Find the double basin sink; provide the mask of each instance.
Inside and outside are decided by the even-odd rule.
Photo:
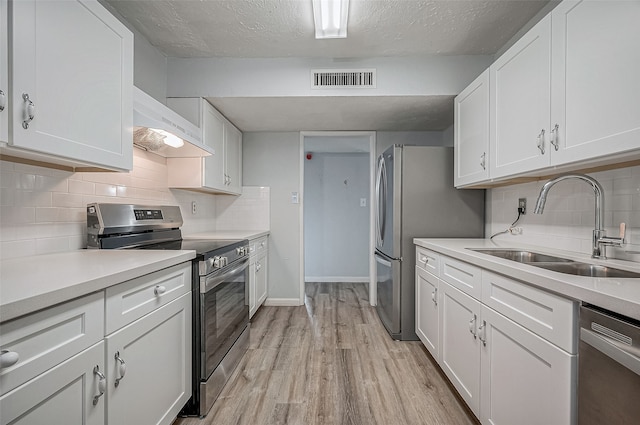
[[[592,277],[615,278],[640,278],[640,273],[637,273],[605,266],[580,262],[569,259],[543,254],[528,251],[512,249],[470,249],[470,250],[481,253],[541,268],[567,274]]]

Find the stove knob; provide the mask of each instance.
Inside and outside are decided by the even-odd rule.
[[[222,267],[221,260],[222,260],[221,257],[217,256],[213,258],[213,266],[214,268],[218,268]]]

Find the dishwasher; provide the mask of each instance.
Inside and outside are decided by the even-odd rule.
[[[578,371],[578,425],[628,425],[640,423],[640,322],[600,308],[584,304],[580,310],[580,337]]]

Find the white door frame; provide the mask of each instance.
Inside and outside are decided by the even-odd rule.
[[[299,299],[300,305],[304,305],[305,289],[304,216],[304,174],[305,154],[304,143],[305,137],[360,137],[365,136],[369,137],[370,168],[369,166],[370,176],[369,215],[370,219],[369,234],[369,299],[370,305],[375,306],[377,298],[376,289],[376,269],[374,253],[375,251],[375,207],[374,203],[375,195],[375,174],[376,152],[376,131],[302,131],[300,134],[300,195],[300,227],[299,231],[300,237],[300,280]]]

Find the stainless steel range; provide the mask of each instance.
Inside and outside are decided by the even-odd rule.
[[[193,395],[181,413],[185,415],[206,416],[230,376],[247,350],[249,339],[248,279],[249,245],[247,240],[207,240],[182,238],[180,227],[184,223],[178,206],[145,206],[125,204],[107,204],[95,203],[87,205],[88,248],[111,249],[170,249],[195,250],[197,255],[193,262],[192,272],[193,278]]]

